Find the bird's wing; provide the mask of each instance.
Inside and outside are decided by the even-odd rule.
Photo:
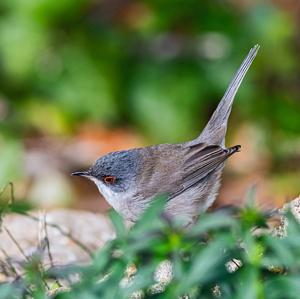
[[[221,146],[215,145],[208,145],[204,143],[199,143],[199,144],[188,146],[187,151],[186,157],[183,163],[183,171],[182,184],[175,192],[171,194],[169,200],[177,196],[197,184],[204,178],[216,169],[220,165],[230,156],[236,152],[240,150],[240,146],[236,146],[226,149],[222,148]]]

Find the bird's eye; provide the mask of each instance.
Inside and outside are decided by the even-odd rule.
[[[116,180],[116,177],[114,176],[105,176],[103,179],[106,184],[114,184]]]

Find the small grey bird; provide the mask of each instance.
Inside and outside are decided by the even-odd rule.
[[[93,181],[110,205],[127,220],[135,222],[148,205],[160,194],[168,195],[164,211],[170,216],[183,218],[188,223],[193,223],[200,213],[207,210],[215,200],[220,186],[220,180],[225,160],[241,149],[239,145],[228,148],[225,147],[225,138],[228,120],[235,95],[243,79],[260,48],[257,44],[250,51],[238,70],[211,118],[202,132],[196,139],[184,143],[174,144],[163,144],[110,153],[98,159],[90,169],[86,171],[75,172],[71,175],[83,176]]]

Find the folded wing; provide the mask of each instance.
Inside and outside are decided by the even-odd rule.
[[[227,158],[236,152],[240,150],[240,145],[225,149],[220,146],[216,145],[208,145],[204,143],[200,143],[195,145],[189,146],[187,148],[187,152],[186,157],[183,163],[183,167],[182,171],[183,175],[182,182],[180,188],[170,195],[170,199],[174,198],[199,183],[207,176],[215,170],[222,164],[226,161]]]

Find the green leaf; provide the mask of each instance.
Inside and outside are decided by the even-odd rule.
[[[109,212],[110,220],[111,220],[117,235],[117,237],[121,238],[125,236],[127,232],[124,222],[123,218],[114,210],[112,210]]]

